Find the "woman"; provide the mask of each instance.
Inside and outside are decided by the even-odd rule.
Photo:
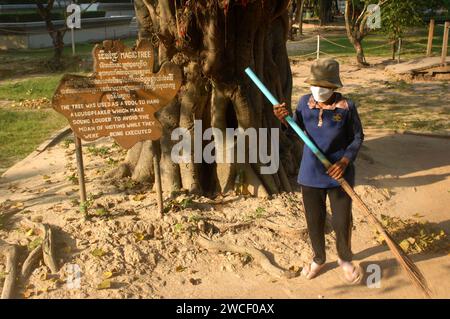
[[[351,239],[352,220],[351,199],[338,184],[337,179],[344,177],[353,187],[355,176],[355,172],[353,164],[364,138],[362,126],[354,103],[334,90],[343,86],[340,79],[338,62],[332,59],[320,59],[315,61],[311,67],[311,75],[305,82],[311,85],[311,94],[306,95],[301,98],[294,114],[295,121],[308,135],[317,146],[333,164],[327,171],[323,165],[316,157],[309,148],[305,146],[300,167],[298,182],[301,186],[307,224],[314,255],[313,261],[308,265],[304,267],[302,273],[306,278],[311,279],[318,275],[326,260],[324,231],[326,218],[326,195],[330,200],[332,215],[332,223],[336,236],[336,243],[338,255],[338,263],[342,267],[345,279],[351,283],[358,283],[361,277],[361,270],[352,264]],[[275,106],[274,112],[278,119],[286,125],[285,117],[290,113],[285,109],[285,104]]]

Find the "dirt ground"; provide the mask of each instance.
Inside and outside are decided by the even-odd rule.
[[[0,180],[0,195],[4,216],[0,224],[0,240],[20,245],[20,261],[24,260],[28,250],[33,248],[38,237],[20,224],[21,219],[26,218],[51,225],[55,234],[55,251],[60,271],[52,275],[41,261],[28,279],[21,279],[17,291],[18,298],[418,298],[422,297],[396,263],[387,247],[378,243],[373,229],[355,207],[354,212],[353,248],[355,260],[367,271],[363,282],[356,286],[346,286],[337,263],[332,228],[327,224],[328,263],[322,274],[311,282],[299,276],[291,279],[277,278],[264,271],[252,256],[244,254],[210,252],[200,247],[196,241],[200,233],[212,235],[213,240],[260,249],[276,266],[296,272],[312,258],[299,190],[266,200],[233,195],[212,199],[176,194],[165,202],[168,210],[162,219],[156,214],[155,194],[146,187],[125,180],[114,184],[102,183],[101,175],[125,155],[107,139],[85,145],[85,161],[91,218],[87,219],[79,212],[74,144],[66,140],[36,156],[20,162],[5,173]],[[426,221],[448,233],[450,229],[450,139],[416,136],[369,128],[366,132],[366,140],[357,161],[357,192],[376,214]],[[427,251],[411,255],[430,284],[435,297],[450,298],[450,284],[447,279],[450,273],[449,246],[434,252]],[[344,93],[355,97],[386,91],[385,81],[396,82],[385,75],[381,67],[363,70],[350,65],[343,67]],[[443,87],[439,82],[410,83],[410,93],[392,90],[406,99],[408,95],[413,108],[419,108],[417,99],[449,101],[448,90],[433,91],[424,87]],[[309,62],[294,63],[294,101],[308,90],[303,81],[307,75]],[[368,265],[380,265],[382,272],[380,288],[367,288]],[[79,281],[69,281],[76,269],[80,272]],[[362,102],[360,112],[370,117],[370,109],[365,109]],[[0,274],[5,271],[0,261]],[[384,105],[381,94],[379,105]],[[402,100],[406,109],[410,105]]]

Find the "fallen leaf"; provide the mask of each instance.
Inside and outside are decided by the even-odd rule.
[[[142,233],[141,233],[137,232],[139,233],[134,233],[134,235],[136,242],[139,242],[144,240],[145,239],[145,235]]]
[[[177,266],[175,270],[177,271],[175,272],[182,272],[187,269],[185,268],[187,267],[184,267],[180,265],[178,266]]]
[[[113,277],[113,273],[110,271],[106,271],[104,272],[103,273],[103,278],[104,280],[109,279],[112,277]]]
[[[95,249],[90,253],[94,256],[100,258],[106,254],[106,252],[101,249]]]
[[[133,199],[135,201],[143,201],[146,197],[146,195],[144,194],[138,194],[134,196]]]
[[[42,238],[39,238],[39,237],[35,239],[28,244],[28,247],[29,251],[33,251],[36,248],[42,244]]]
[[[102,281],[97,287],[98,290],[108,289],[111,288],[111,281],[108,279],[106,279]]]
[[[106,216],[110,213],[104,208],[99,208],[97,209],[96,209],[94,214],[97,216]]]
[[[399,245],[405,253],[407,253],[410,246],[410,242],[409,244],[408,240],[403,240]]]

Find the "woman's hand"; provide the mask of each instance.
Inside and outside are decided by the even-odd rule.
[[[287,104],[283,103],[282,104],[276,105],[274,107],[274,113],[277,118],[285,125],[287,126],[288,125],[285,119],[285,117],[289,115],[289,113],[285,106]]]
[[[327,172],[329,175],[331,177],[336,180],[340,179],[344,175],[345,171],[348,166],[350,162],[350,160],[346,157],[342,157],[340,160],[335,163],[329,168]]]

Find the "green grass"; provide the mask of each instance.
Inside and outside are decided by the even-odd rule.
[[[441,100],[441,95],[439,91],[431,91],[425,96],[420,93],[416,93],[410,88],[408,83],[403,83],[401,81],[389,87],[395,87],[395,91],[389,90],[396,95],[384,96],[382,101],[373,100],[371,96],[376,95],[369,89],[361,89],[360,91],[347,94],[350,98],[357,102],[358,106],[358,110],[364,127],[369,128],[384,128],[398,130],[409,130],[421,132],[430,132],[447,134],[450,123],[450,119],[448,116],[448,108]],[[423,111],[426,106],[426,112]]]
[[[67,125],[67,120],[52,109],[38,110],[9,110],[0,108],[0,172],[1,172],[29,154],[44,140],[53,132]]]
[[[408,57],[421,56],[425,55],[428,35],[428,29],[425,27],[412,28],[406,32],[403,38],[402,49],[402,57]],[[338,44],[337,46],[322,39],[320,43],[320,51],[325,53],[320,55],[324,58],[328,54],[337,57],[350,57],[355,55],[355,50],[345,34],[339,35],[332,34],[328,35],[325,32],[322,36]],[[387,45],[390,41],[386,35],[380,32],[373,32],[364,38],[362,43],[365,55],[369,57],[372,56],[384,56],[388,57],[392,55],[392,49],[391,45]],[[432,53],[438,55],[441,53],[443,34],[443,26],[436,25],[433,41],[433,48]],[[315,35],[313,35],[311,41],[304,41],[305,45],[301,46],[297,51],[290,52],[290,56],[296,56],[310,53],[316,50],[316,46]]]
[[[34,99],[46,97],[50,100],[57,87],[62,76],[62,74],[53,74],[44,77],[28,78],[29,79],[10,81],[5,81],[0,83],[0,100],[21,101],[27,99]]]

